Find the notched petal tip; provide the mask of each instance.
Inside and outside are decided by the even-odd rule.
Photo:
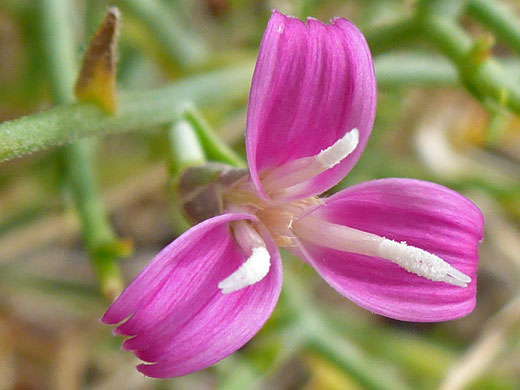
[[[267,198],[267,192],[258,176],[264,171],[275,169],[292,161],[315,155],[341,138],[347,129],[358,128],[359,140],[356,150],[329,170],[314,178],[301,197],[307,197],[321,193],[331,187],[344,177],[359,158],[370,134],[375,113],[376,92],[373,65],[367,43],[362,34],[347,21],[336,20],[332,26],[310,17],[306,22],[287,17],[274,10],[262,41],[252,83],[247,115],[246,148],[252,182],[263,197]]]

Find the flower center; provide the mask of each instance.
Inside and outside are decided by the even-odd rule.
[[[299,196],[314,177],[338,164],[354,151],[359,141],[359,134],[356,128],[345,134],[340,140],[316,155],[291,161],[277,168],[262,172],[260,177],[263,188],[270,199],[265,199],[260,196],[248,178],[241,179],[223,195],[224,209],[231,211],[243,211],[256,215],[262,225],[266,227],[276,244],[281,247],[297,247],[301,239],[318,245],[345,252],[372,256],[388,260],[410,272],[430,280],[443,282],[465,288],[472,279],[436,255],[416,247],[345,226],[334,224],[311,214],[313,210],[325,202],[315,196],[297,200]],[[218,284],[223,293],[229,293],[258,282],[267,275],[270,265],[270,256],[265,244],[253,224],[243,221],[231,223],[238,244],[249,258],[234,272]]]
[[[248,179],[243,179],[230,189],[224,197],[225,207],[246,210],[256,215],[269,231],[278,246],[285,247],[297,246],[297,241],[291,230],[293,222],[323,202],[316,197],[310,197],[305,199],[291,200],[294,195],[313,178],[338,164],[354,151],[359,142],[359,133],[357,129],[352,129],[336,142],[316,155],[293,160],[274,169],[263,171],[260,177],[264,191],[269,195],[270,199],[266,200],[260,197]]]
[[[248,179],[239,183],[230,190],[224,197],[224,203],[228,208],[239,211],[244,211],[256,215],[259,220],[267,229],[273,238],[276,244],[281,247],[293,247],[298,245],[297,241],[291,229],[294,222],[313,209],[324,202],[317,197],[310,197],[302,200],[290,201],[275,198],[268,200],[261,198]]]

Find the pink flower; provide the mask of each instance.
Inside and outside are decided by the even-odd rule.
[[[114,333],[130,336],[122,346],[149,364],[139,364],[138,370],[151,377],[180,376],[209,366],[238,350],[257,333],[270,315],[279,297],[282,281],[282,267],[277,245],[294,253],[315,269],[337,291],[359,305],[384,316],[407,321],[441,321],[460,317],[470,312],[475,304],[478,243],[483,238],[483,217],[475,205],[454,191],[432,183],[408,179],[383,179],[356,185],[325,199],[316,196],[339,182],[358,160],[369,138],[375,114],[376,86],[372,60],[365,39],[355,26],[345,19],[335,18],[329,26],[311,18],[305,23],[275,11],[270,19],[262,41],[251,89],[247,117],[246,144],[250,175],[235,184],[223,197],[224,213],[196,225],[161,251],[108,309],[101,321],[107,324],[121,323]]]

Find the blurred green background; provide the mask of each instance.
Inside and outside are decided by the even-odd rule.
[[[302,389],[306,390],[365,389],[520,389],[520,57],[520,3],[513,0],[385,0],[290,0],[276,1],[216,0],[38,0],[34,1],[0,0],[0,123],[0,156],[9,160],[0,164],[0,389],[159,389]],[[352,173],[334,190],[363,181],[383,177],[409,177],[434,181],[462,192],[479,206],[486,217],[486,237],[480,248],[477,308],[463,319],[437,324],[416,324],[390,320],[367,312],[339,296],[306,265],[288,256],[284,256],[286,278],[282,298],[273,316],[259,334],[241,350],[215,366],[188,376],[169,380],[146,379],[135,370],[136,358],[120,350],[120,341],[98,322],[108,303],[105,297],[117,292],[119,263],[126,282],[184,228],[179,222],[171,187],[173,170],[167,124],[178,117],[186,103],[196,107],[211,129],[242,157],[247,94],[258,45],[272,8],[303,18],[310,15],[326,22],[336,15],[350,19],[364,31],[374,56],[379,89],[376,123],[366,151]],[[117,54],[117,87],[121,91],[118,115],[112,118],[82,103],[71,105],[73,83],[82,55],[108,8],[116,4],[122,15]],[[54,107],[60,106],[48,116],[31,116],[19,121],[5,122]],[[58,144],[81,138],[80,142],[59,148]],[[17,140],[35,138],[31,146]]]

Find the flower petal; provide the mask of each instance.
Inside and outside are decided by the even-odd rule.
[[[247,259],[235,242],[227,223],[233,220],[255,218],[245,214],[228,214],[210,219],[189,230],[162,251],[157,256],[127,288],[109,309],[103,318],[104,323],[115,323],[131,316],[128,320],[117,328],[117,333],[135,336],[123,343],[124,349],[133,350],[138,358],[154,364],[141,364],[137,369],[146,375],[156,377],[170,377],[184,375],[211,365],[232,353],[249,341],[263,325],[274,308],[281,289],[281,264],[279,254],[269,235],[263,235],[271,257],[270,272],[260,282],[230,294],[222,294],[217,284],[240,266]]]
[[[403,179],[382,179],[368,182],[349,188],[334,195],[312,214],[331,222],[371,233],[423,249],[438,256],[472,279],[468,287],[463,288],[440,282],[433,282],[406,271],[388,260],[334,250],[303,241],[300,255],[337,291],[359,305],[379,314],[400,320],[424,322],[449,320],[463,316],[472,311],[475,305],[477,264],[478,260],[478,243],[483,237],[483,217],[478,208],[462,195],[442,186],[417,180]]]
[[[308,19],[307,26],[301,21],[274,11],[268,23],[260,48],[251,88],[247,115],[246,148],[252,181],[258,189],[262,191],[258,175],[265,169],[277,167],[291,160],[314,155],[330,146],[353,128],[359,129],[359,144],[355,151],[338,165],[316,177],[304,196],[320,193],[329,188],[345,176],[359,158],[369,137],[374,120],[376,99],[376,87],[372,59],[365,39],[356,27],[347,20],[335,18],[329,26],[314,19]]]

